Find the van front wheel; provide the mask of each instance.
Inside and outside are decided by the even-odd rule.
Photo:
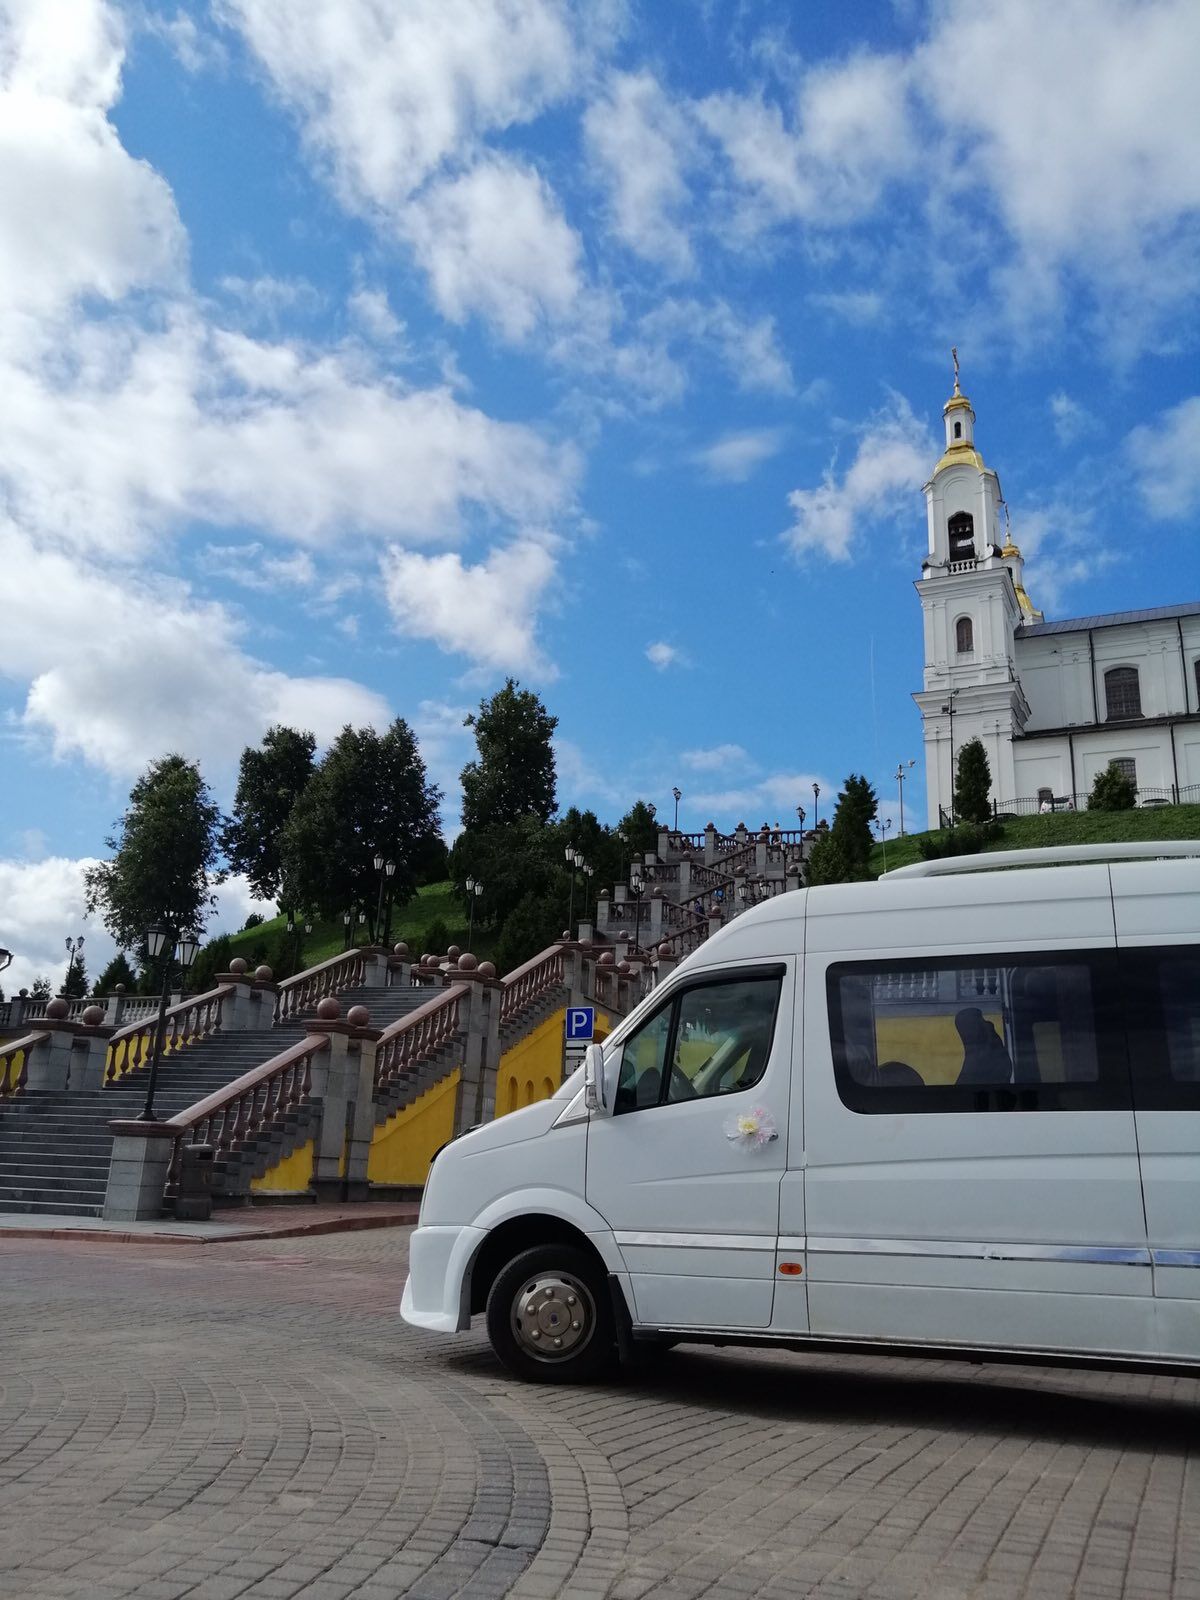
[[[491,1343],[499,1359],[516,1375],[527,1381],[550,1383],[587,1382],[607,1372],[615,1362],[615,1328],[605,1283],[593,1260],[579,1248],[564,1244],[548,1244],[527,1249],[510,1261],[497,1276],[487,1297],[486,1320]]]

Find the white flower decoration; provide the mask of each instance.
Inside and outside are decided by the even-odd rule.
[[[773,1117],[768,1110],[761,1106],[755,1106],[733,1113],[726,1121],[724,1126],[725,1138],[749,1150],[763,1148],[778,1137]]]

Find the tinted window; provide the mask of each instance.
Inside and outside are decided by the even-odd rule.
[[[1140,1109],[1200,1109],[1200,950],[1189,946],[1152,950],[1133,950],[1121,952],[1128,1002],[1130,1054],[1135,1105]]]
[[[1115,997],[1113,957],[1087,952],[1074,954],[996,956],[987,966],[966,958],[946,957],[926,962],[843,963],[830,968],[827,981],[833,1062],[840,1097],[850,1109],[864,1113],[1092,1109],[1129,1105],[1123,1026]]]
[[[783,969],[759,970],[753,974],[697,983],[678,992],[669,1003],[624,1042],[614,1112],[620,1114],[655,1106],[735,1093],[751,1088],[764,1074],[771,1049]]]

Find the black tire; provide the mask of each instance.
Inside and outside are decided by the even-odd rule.
[[[493,1282],[487,1298],[486,1321],[492,1348],[506,1367],[522,1380],[543,1383],[585,1383],[611,1373],[616,1361],[616,1339],[613,1312],[604,1275],[592,1257],[578,1247],[566,1244],[548,1244],[526,1249],[507,1263]]]

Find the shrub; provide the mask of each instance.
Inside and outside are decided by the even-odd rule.
[[[998,822],[990,820],[982,823],[966,822],[955,829],[947,830],[941,834],[931,833],[919,836],[917,840],[918,854],[925,860],[941,859],[980,853],[1003,836],[1003,829]]]
[[[427,952],[444,955],[451,941],[451,935],[445,920],[439,916],[432,921],[426,929],[421,953]]]
[[[255,912],[250,912],[246,918],[241,931],[246,932],[262,925],[265,919],[262,914]]]
[[[1134,780],[1123,774],[1115,761],[1111,761],[1105,769],[1096,775],[1087,804],[1087,810],[1114,812],[1134,809],[1136,801],[1136,785]]]
[[[956,818],[966,823],[985,823],[991,816],[989,796],[991,785],[990,768],[982,741],[977,737],[964,743],[958,754],[954,802]]]

